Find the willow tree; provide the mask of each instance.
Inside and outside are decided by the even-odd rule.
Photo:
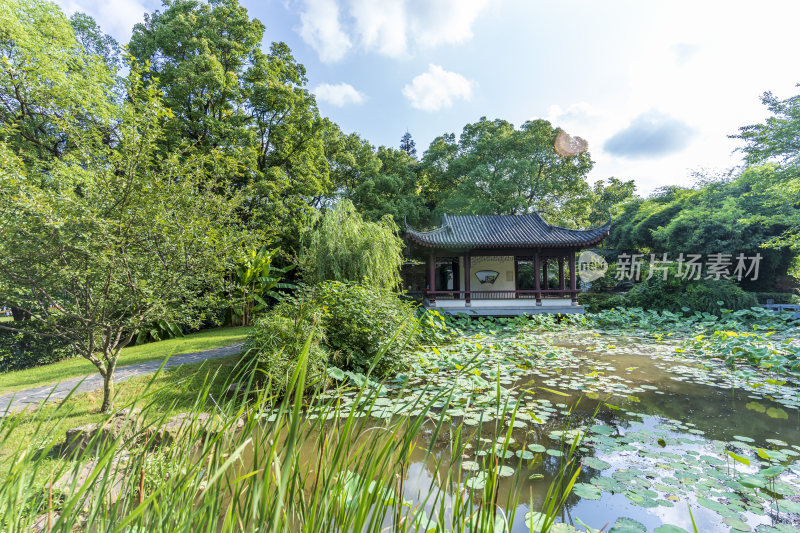
[[[388,289],[396,289],[400,284],[399,270],[403,262],[403,242],[398,236],[398,228],[390,214],[375,222],[365,221],[349,200],[342,200],[332,209],[322,215],[316,214],[304,230],[300,262],[306,280],[312,283],[318,283],[326,280],[366,282],[373,286]]]

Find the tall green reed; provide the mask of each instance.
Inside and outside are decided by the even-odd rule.
[[[9,416],[0,421],[0,442],[9,450],[22,423],[35,424],[38,449],[18,448],[0,462],[0,528],[5,531],[71,531],[77,528],[94,531],[454,531],[501,531],[513,524],[520,501],[520,467],[509,481],[513,487],[501,498],[501,458],[506,456],[519,405],[502,405],[497,382],[498,411],[476,428],[453,423],[439,407],[449,404],[454,388],[425,386],[432,396],[423,402],[417,393],[412,415],[397,416],[377,422],[369,416],[385,392],[368,377],[360,386],[304,396],[309,339],[292,376],[288,393],[278,398],[268,385],[259,388],[246,367],[228,376],[208,375],[185,413],[183,429],[174,440],[165,439],[159,429],[168,422],[163,402],[170,390],[155,390],[152,380],[145,393],[125,407],[141,409],[141,413],[124,412],[123,418],[136,416],[147,422],[126,435],[103,440],[100,434],[85,448],[60,461],[62,435],[55,433],[53,421],[63,414],[64,403],[52,410]],[[577,438],[548,492],[542,511],[550,519],[542,530],[547,531],[562,508],[578,474],[573,459]],[[466,488],[462,459],[482,450],[483,487]],[[428,464],[433,473],[428,487],[416,494],[409,491],[410,469],[414,463]],[[228,399],[213,396],[232,382],[242,383],[240,394]],[[344,407],[344,394],[350,394],[353,401]],[[400,402],[405,394],[401,390],[394,398]],[[62,482],[41,484],[42,478]]]

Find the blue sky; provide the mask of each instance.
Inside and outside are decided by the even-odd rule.
[[[764,120],[766,113],[758,97],[767,89],[784,98],[800,92],[795,24],[800,17],[800,2],[793,1],[577,0],[547,1],[513,0],[240,0],[250,13],[266,25],[265,47],[272,41],[285,41],[308,70],[309,86],[316,93],[321,111],[348,132],[356,131],[375,145],[397,146],[406,129],[413,134],[420,156],[432,139],[444,133],[459,133],[464,125],[482,117],[506,119],[518,126],[531,118],[544,118],[587,141],[596,164],[589,181],[611,177],[634,179],[643,194],[666,184],[692,184],[694,171],[718,172],[740,163],[736,141],[726,138],[740,126]],[[57,0],[68,13],[79,10],[94,16],[105,30],[124,43],[144,12],[160,8],[160,3],[149,0]]]

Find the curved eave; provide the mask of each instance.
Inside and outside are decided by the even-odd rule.
[[[610,222],[603,226],[595,229],[603,231],[598,235],[584,241],[576,242],[559,241],[543,243],[495,243],[489,244],[485,243],[463,242],[442,243],[432,242],[424,238],[435,233],[433,232],[441,233],[445,226],[436,229],[429,232],[420,232],[412,229],[406,224],[406,238],[423,247],[444,249],[451,248],[531,248],[540,247],[544,248],[561,247],[572,247],[576,248],[585,247],[597,244],[609,235],[609,230]],[[588,232],[593,230],[583,230]]]
[[[535,213],[536,218],[550,231],[566,232],[576,238],[567,240],[555,240],[543,242],[526,242],[522,243],[518,241],[489,243],[472,241],[458,241],[442,242],[455,237],[455,231],[449,218],[445,215],[441,226],[430,231],[417,231],[404,221],[406,232],[406,238],[420,246],[431,248],[449,249],[456,248],[550,248],[561,247],[582,248],[598,243],[608,236],[611,226],[611,217],[601,227],[582,230],[576,230],[553,225],[544,220],[539,213]],[[585,240],[580,238],[585,236]]]

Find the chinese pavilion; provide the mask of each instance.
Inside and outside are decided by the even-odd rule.
[[[501,316],[540,313],[581,313],[584,309],[576,303],[579,290],[577,286],[576,255],[582,249],[600,243],[609,233],[610,221],[601,227],[589,229],[568,229],[549,224],[538,214],[526,215],[491,215],[443,216],[441,227],[428,231],[417,231],[406,224],[406,235],[412,256],[423,258],[427,261],[425,288],[422,292],[425,307],[449,314],[460,313]]]

